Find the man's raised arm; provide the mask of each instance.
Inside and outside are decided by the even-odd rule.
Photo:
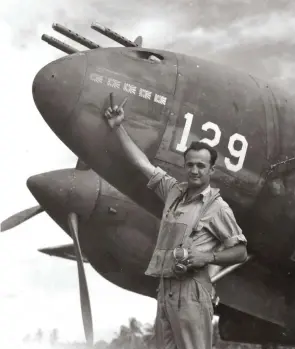
[[[126,98],[121,106],[112,106],[112,96],[111,98],[111,106],[105,111],[105,116],[109,125],[113,130],[116,134],[119,139],[123,149],[127,156],[130,162],[140,169],[145,176],[150,179],[154,173],[155,167],[152,165],[147,157],[141,150],[133,141],[128,134],[122,125],[124,118],[124,112],[123,107],[126,102]]]

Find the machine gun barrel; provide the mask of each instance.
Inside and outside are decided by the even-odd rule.
[[[41,38],[42,40],[46,42],[50,45],[68,54],[79,52],[78,50],[70,46],[51,36],[49,36],[45,34],[43,34]]]
[[[71,30],[59,24],[55,23],[52,26],[53,29],[63,35],[69,38],[86,47],[90,49],[95,49],[100,47],[99,45],[86,38]]]
[[[111,39],[126,47],[138,47],[138,45],[117,33],[108,28],[101,25],[97,23],[92,23],[91,28],[97,31]]]

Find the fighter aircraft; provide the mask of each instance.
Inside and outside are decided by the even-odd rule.
[[[146,49],[135,43],[102,26],[92,25],[95,28],[127,47],[103,48],[73,32],[67,31],[67,35],[86,45],[90,50],[82,52],[43,36],[50,43],[70,54],[47,65],[38,72],[33,83],[33,96],[37,107],[44,119],[60,139],[80,158],[108,182],[156,217],[160,218],[163,206],[158,197],[146,188],[146,180],[141,173],[128,162],[117,140],[105,122],[103,114],[109,103],[109,94],[114,92],[116,105],[127,97],[124,126],[137,145],[143,150],[154,165],[158,165],[182,181],[183,152],[192,140],[201,140],[216,148],[218,156],[217,170],[213,178],[214,186],[220,187],[222,195],[232,208],[248,240],[248,249],[254,258],[241,268],[229,274],[217,283],[222,305],[218,307],[220,332],[223,339],[261,343],[295,344],[295,339],[291,331],[294,327],[295,284],[294,279],[295,242],[293,205],[294,201],[294,178],[293,171],[295,143],[293,133],[295,121],[294,115],[295,105],[287,94],[248,74],[220,65],[197,58],[160,50]]]

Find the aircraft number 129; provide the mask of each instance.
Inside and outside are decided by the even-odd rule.
[[[224,162],[227,169],[231,171],[236,172],[242,169],[246,155],[248,146],[248,143],[245,137],[241,134],[235,133],[229,138],[228,149],[232,156],[238,158],[238,162],[235,164],[232,163],[228,157],[225,157]],[[175,150],[183,152],[187,149],[187,143],[194,115],[190,113],[187,113],[183,116],[186,120],[180,142],[177,145]],[[219,144],[221,136],[221,131],[217,124],[211,122],[207,122],[201,126],[203,131],[213,130],[215,134],[213,139],[209,139],[205,138],[199,141],[206,143],[212,147],[214,147]],[[235,149],[236,142],[242,143],[242,146],[240,150]]]

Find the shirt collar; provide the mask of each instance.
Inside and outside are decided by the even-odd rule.
[[[208,196],[209,195],[211,191],[211,187],[210,184],[199,194],[202,195],[204,197]]]
[[[190,200],[189,200],[190,202],[195,200],[199,198],[204,202],[210,194],[211,192],[211,188],[210,183],[202,192],[195,196]],[[186,191],[188,187],[188,183],[186,182],[179,184],[179,188],[182,194]]]

